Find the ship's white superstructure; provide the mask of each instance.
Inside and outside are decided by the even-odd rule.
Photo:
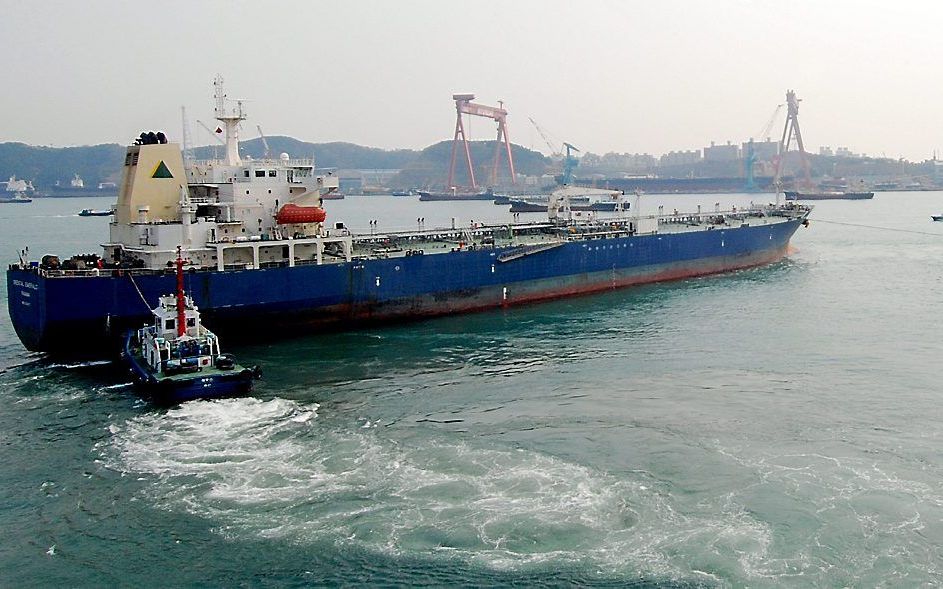
[[[176,257],[176,246],[183,246],[193,266],[215,268],[258,268],[270,263],[321,262],[325,256],[349,260],[351,256],[351,236],[344,228],[327,229],[323,227],[322,196],[338,187],[338,180],[332,171],[316,170],[314,159],[295,159],[284,153],[277,158],[263,159],[241,158],[238,147],[238,125],[246,117],[240,100],[234,108],[223,91],[221,77],[215,80],[216,94],[216,117],[227,134],[225,159],[183,162],[179,145],[167,143],[162,134],[143,134],[136,145],[129,146],[114,221],[110,226],[110,241],[105,245],[105,260],[132,267],[163,268]],[[311,214],[287,218],[278,214],[287,205],[294,205]]]

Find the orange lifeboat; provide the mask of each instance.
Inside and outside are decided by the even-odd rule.
[[[323,208],[312,206],[301,206],[293,204],[286,204],[279,209],[276,218],[277,224],[323,223],[326,218],[326,213]]]

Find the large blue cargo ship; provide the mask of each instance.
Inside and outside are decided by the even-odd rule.
[[[217,271],[199,270],[186,274],[186,288],[211,324],[223,334],[261,330],[274,334],[283,328],[438,315],[498,307],[658,281],[716,273],[770,263],[783,257],[793,232],[805,221],[805,210],[798,207],[780,210],[782,216],[753,217],[740,212],[746,222],[733,226],[716,224],[713,229],[636,235],[628,223],[605,227],[598,235],[583,235],[564,241],[546,241],[545,245],[455,246],[444,252],[393,257],[317,264]],[[173,273],[137,270],[112,270],[96,277],[88,271],[64,271],[15,266],[7,271],[10,316],[21,341],[31,350],[66,353],[74,349],[74,332],[82,333],[87,345],[103,352],[125,330],[139,326],[148,318],[149,306],[174,285]],[[516,226],[517,231],[557,229],[555,226]],[[499,228],[479,228],[479,235],[495,231]]]
[[[109,238],[101,255],[74,257],[64,261],[49,255],[38,261],[22,259],[7,270],[9,312],[16,332],[28,349],[56,354],[102,355],[115,352],[122,334],[143,325],[161,295],[174,289],[173,261],[179,246],[187,255],[186,291],[220,335],[272,335],[318,326],[414,318],[480,310],[618,288],[636,284],[710,274],[771,263],[785,255],[792,234],[807,221],[810,208],[794,203],[701,213],[641,216],[637,208],[629,215],[620,202],[610,218],[573,219],[567,200],[572,189],[552,194],[547,221],[353,235],[340,223],[327,226],[320,199],[338,186],[336,176],[316,170],[311,160],[293,160],[285,153],[279,159],[242,161],[238,153],[238,123],[245,118],[241,106],[230,108],[218,80],[216,116],[227,132],[227,155],[225,161],[184,163],[179,147],[154,134],[144,134],[128,150]],[[74,349],[74,333],[83,333],[83,349]]]

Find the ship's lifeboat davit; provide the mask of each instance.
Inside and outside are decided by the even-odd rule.
[[[301,206],[289,203],[281,207],[277,213],[276,220],[278,224],[292,224],[315,223],[321,223],[325,221],[326,217],[326,213],[324,209],[314,206]]]

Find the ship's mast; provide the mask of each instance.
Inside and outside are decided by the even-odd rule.
[[[217,74],[214,82],[216,105],[215,111],[216,119],[225,126],[226,144],[226,163],[234,167],[242,164],[239,154],[238,126],[246,118],[242,102],[237,100],[235,107],[227,106],[227,97],[223,90],[223,78]]]

